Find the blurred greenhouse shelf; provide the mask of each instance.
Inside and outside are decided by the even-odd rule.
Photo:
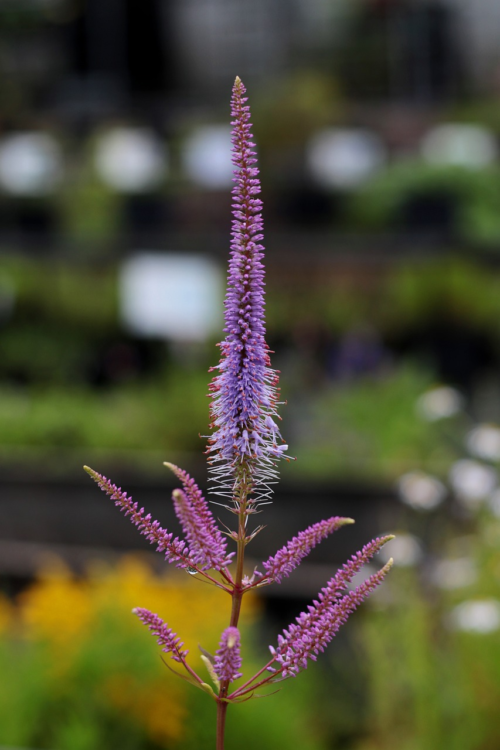
[[[450,453],[434,425],[415,418],[415,405],[420,394],[435,382],[449,382],[459,388],[478,419],[499,420],[498,378],[500,343],[500,271],[494,266],[456,256],[402,260],[374,254],[372,259],[323,254],[302,256],[292,251],[286,263],[271,254],[268,263],[268,332],[274,364],[282,373],[282,392],[289,405],[283,410],[284,432],[297,460],[293,467],[294,476],[325,481],[354,478],[388,483],[416,465],[439,474]],[[120,317],[119,264],[116,260],[103,263],[9,255],[0,257],[0,440],[2,464],[51,466],[62,474],[91,452],[102,451],[114,463],[147,467],[155,475],[155,461],[179,454],[201,454],[208,421],[207,385],[211,377],[207,370],[218,359],[214,340],[184,344],[159,337],[141,338],[126,331]]]

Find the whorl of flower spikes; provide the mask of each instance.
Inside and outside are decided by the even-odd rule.
[[[273,556],[263,563],[267,578],[278,583],[285,577],[289,576],[294,569],[298,567],[303,559],[310,553],[313,548],[329,535],[341,527],[345,525],[354,523],[353,519],[340,517],[332,517],[312,525],[293,538]]]
[[[175,511],[185,534],[190,550],[191,555],[202,570],[212,568],[219,570],[229,565],[234,553],[227,554],[227,545],[226,540],[217,525],[208,504],[194,479],[187,472],[172,464],[165,461],[165,464],[183,484],[183,490],[175,490],[172,497]]]
[[[264,286],[263,247],[260,243],[263,238],[262,202],[257,196],[261,191],[251,131],[250,113],[243,83],[237,76],[234,84],[231,103],[232,125],[232,160],[235,167],[234,171],[232,240],[225,305],[225,339],[221,344],[221,362],[214,369],[218,371],[211,384],[211,428],[216,431],[209,438],[207,451],[216,493],[234,500],[235,488],[241,467],[245,467],[245,483],[251,485],[252,496],[249,501],[255,505],[266,500],[271,492],[269,484],[276,480],[275,459],[282,457],[287,448],[282,442],[279,430],[273,418],[277,416],[278,394],[278,375],[270,366],[269,350],[265,338]]]
[[[166,653],[170,653],[172,659],[178,662],[182,662],[190,651],[181,647],[185,644],[180,639],[157,614],[155,614],[144,608],[135,608],[131,611],[137,615],[140,619],[157,639],[157,643],[162,647],[162,651]]]
[[[302,613],[296,618],[296,622],[283,631],[284,635],[278,637],[278,646],[276,650],[271,648],[271,652],[275,655],[277,662],[282,665],[282,677],[295,676],[303,669],[307,669],[308,659],[316,660],[318,653],[322,652],[351,614],[364,599],[370,593],[380,584],[392,565],[392,558],[386,565],[353,590],[334,602],[327,596],[309,606],[307,612]]]
[[[152,519],[151,514],[145,514],[145,509],[139,507],[137,502],[133,502],[122,489],[113,484],[104,476],[86,466],[85,470],[104,492],[109,495],[119,509],[123,511],[137,528],[141,534],[145,536],[151,544],[156,544],[156,551],[164,553],[167,562],[174,563],[180,568],[196,567],[196,563],[186,542],[177,538],[162,528],[158,521]]]
[[[368,562],[379,549],[394,537],[389,535],[372,540],[367,544],[339,569],[320,592],[317,599],[308,607],[308,611],[300,614],[295,624],[291,624],[288,629],[283,631],[285,636],[278,636],[278,646],[276,650],[270,647],[271,652],[284,667],[283,676],[295,675],[307,666],[307,657],[315,660],[318,652],[323,650],[347,619],[349,615],[368,594],[382,581],[392,564],[392,560],[353,591],[345,594],[346,588],[364,564]]]
[[[222,634],[219,646],[216,652],[214,662],[214,671],[221,682],[224,681],[232,682],[242,676],[240,670],[242,662],[240,651],[240,634],[238,628],[234,627],[228,627]]]

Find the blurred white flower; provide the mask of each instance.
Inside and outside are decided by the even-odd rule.
[[[432,579],[435,585],[442,589],[451,590],[462,588],[473,584],[477,578],[477,569],[473,559],[466,557],[452,559],[446,559],[438,562],[432,574]]]
[[[450,624],[455,629],[465,631],[485,634],[496,631],[500,628],[500,601],[493,599],[485,599],[483,600],[472,600],[464,602],[454,608],[450,617]]]
[[[466,438],[466,444],[469,451],[477,457],[485,460],[496,461],[500,461],[500,427],[490,424],[481,424],[470,431]]]
[[[407,505],[419,511],[427,511],[432,510],[439,506],[445,498],[447,493],[445,485],[435,478],[422,472],[411,472],[402,476],[398,482],[398,492],[401,500]]]
[[[497,475],[495,470],[476,461],[467,459],[461,459],[453,464],[450,473],[450,482],[461,504],[472,510],[477,508],[495,488],[497,481]]]
[[[167,156],[165,147],[155,133],[150,128],[137,128],[120,126],[112,129],[100,136],[96,145],[95,154],[95,166],[100,177],[110,188],[126,193],[140,193],[155,189],[160,185],[165,175],[167,167]]]
[[[0,143],[0,186],[6,191],[14,195],[29,197],[43,196],[49,194],[59,187],[63,174],[63,158],[61,149],[58,143],[51,135],[41,132],[18,132],[5,137]]]
[[[404,567],[409,567],[415,565],[421,560],[423,553],[419,540],[409,534],[399,534],[380,550],[379,555],[384,562],[388,562],[391,557],[394,561],[394,565]]]
[[[416,408],[420,416],[429,421],[435,421],[453,416],[461,410],[464,404],[463,398],[457,390],[448,386],[441,386],[429,390],[420,396],[417,401]]]
[[[329,188],[351,189],[359,186],[383,167],[387,159],[386,147],[377,134],[368,130],[328,128],[314,134],[309,142],[307,150],[307,159],[309,168],[313,176],[318,183]]]
[[[191,180],[203,188],[214,190],[218,190],[229,187],[233,184],[234,172],[234,166],[231,160],[231,129],[224,125],[205,125],[198,128],[189,135],[184,142],[182,154],[182,162],[184,171]]]

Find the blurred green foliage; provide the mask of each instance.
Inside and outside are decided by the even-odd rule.
[[[483,617],[476,630],[458,627],[453,608],[463,603],[495,602],[500,612],[498,596],[500,577],[500,520],[486,513],[481,520],[476,534],[463,539],[456,538],[439,551],[439,557],[427,563],[427,579],[422,579],[411,569],[396,569],[387,584],[377,607],[362,623],[360,636],[366,655],[366,673],[369,692],[368,735],[354,750],[378,750],[395,747],[399,750],[439,750],[444,747],[454,750],[493,750],[500,745],[500,718],[498,712],[500,696],[500,642],[497,623],[490,628]],[[476,580],[457,580],[452,588],[440,590],[431,584],[433,567],[440,559],[462,557],[466,549],[477,572]]]
[[[412,327],[447,316],[468,325],[473,325],[488,334],[498,337],[500,330],[500,297],[498,293],[500,274],[496,268],[473,263],[463,258],[446,257],[432,261],[408,262],[392,270],[387,279],[385,290],[385,301],[381,310],[382,328],[390,332]]]
[[[335,476],[392,480],[417,466],[442,475],[454,456],[453,448],[445,442],[435,424],[415,418],[416,399],[429,387],[431,381],[427,373],[410,366],[390,372],[379,378],[366,377],[347,384],[334,385],[316,394],[307,410],[297,417],[299,424],[295,426],[296,433],[289,438],[298,461],[292,470],[312,477],[328,478]]]
[[[149,631],[129,612],[133,606],[145,606],[160,614],[181,637],[190,651],[189,662],[204,675],[197,643],[214,652],[229,612],[218,590],[204,586],[182,574],[158,578],[139,558],[126,558],[113,570],[96,562],[86,578],[75,579],[56,559],[42,571],[40,578],[23,592],[15,607],[0,599],[0,665],[3,683],[9,690],[0,690],[0,744],[51,750],[94,750],[99,747],[121,747],[127,750],[191,750],[213,746],[215,734],[215,704],[206,694],[175,678],[162,663],[159,649]],[[231,707],[228,718],[227,747],[270,750],[299,746],[307,750],[326,750],[328,722],[309,723],[315,712],[316,685],[307,676],[299,683],[294,680],[279,695]],[[245,673],[250,675],[265,656],[257,657],[249,627],[260,611],[257,600],[247,601],[243,620]]]
[[[268,327],[271,333],[277,331],[284,334],[306,321],[320,324],[335,334],[342,334],[355,326],[369,321],[383,338],[390,337],[395,333],[424,325],[445,315],[479,326],[486,332],[496,335],[500,334],[500,297],[498,293],[500,272],[495,266],[473,261],[462,256],[444,254],[436,257],[403,257],[366,270],[360,261],[358,274],[352,271],[352,266],[345,268],[341,259],[336,266],[333,259],[322,267],[319,263],[317,272],[304,285],[304,275],[283,278],[279,283],[272,275],[269,281],[269,297],[267,305]]]
[[[500,197],[500,172],[497,166],[476,170],[455,166],[433,166],[419,160],[408,160],[393,164],[353,194],[346,212],[347,225],[359,231],[375,232],[380,230],[393,231],[401,227],[401,211],[406,201],[411,197],[423,197],[438,194],[448,196],[455,202],[456,212],[454,231],[461,240],[478,246],[485,245],[495,248],[500,236],[500,218],[497,210]]]
[[[87,447],[92,448],[184,451],[200,449],[199,433],[206,431],[208,419],[208,402],[204,395],[207,385],[207,374],[180,371],[158,383],[115,388],[108,391],[96,391],[89,388],[54,387],[33,389],[27,393],[24,389],[9,387],[0,389],[0,412],[2,441],[9,445],[51,447]]]

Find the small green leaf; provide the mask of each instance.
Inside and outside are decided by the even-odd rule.
[[[199,644],[198,643],[198,648],[200,651],[211,663],[213,665],[215,661],[215,657],[206,650]]]
[[[212,663],[209,657],[208,657],[201,653],[201,658],[205,665],[209,674],[217,689],[221,688],[220,687],[220,682],[216,674]]]

